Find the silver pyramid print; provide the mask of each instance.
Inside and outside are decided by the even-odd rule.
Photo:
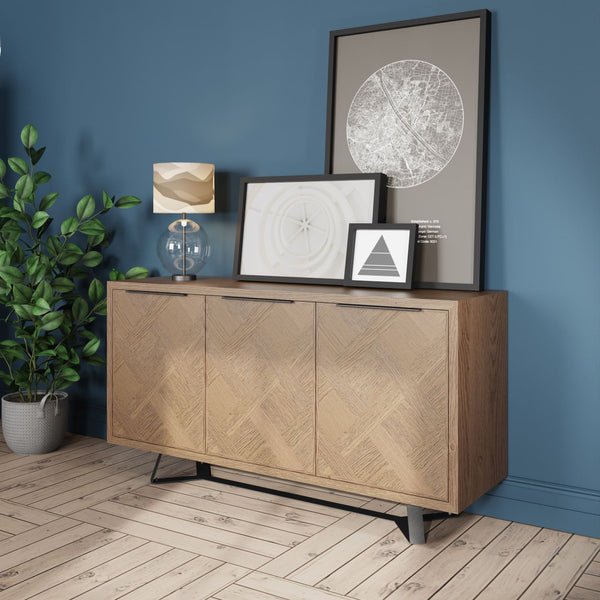
[[[375,245],[358,274],[359,276],[363,276],[367,275],[374,276],[399,277],[399,273],[396,267],[388,247],[382,235]]]

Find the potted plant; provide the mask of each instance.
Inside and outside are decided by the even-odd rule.
[[[91,195],[84,196],[74,207],[74,214],[55,224],[51,210],[59,198],[57,192],[42,195],[39,190],[52,178],[49,173],[34,169],[46,148],[35,149],[39,133],[30,124],[21,131],[21,139],[27,158],[9,158],[7,163],[0,159],[0,305],[4,310],[4,340],[0,342],[0,378],[8,387],[9,393],[2,397],[2,425],[7,444],[13,451],[24,454],[38,454],[55,450],[63,440],[67,425],[67,388],[80,379],[81,360],[96,365],[105,364],[98,352],[101,340],[91,327],[96,319],[106,314],[106,288],[94,272],[103,262],[103,252],[110,244],[109,233],[100,217],[114,209],[130,208],[141,202],[135,196],[125,196],[116,200],[104,193],[100,207]],[[145,268],[135,267],[124,274],[112,269],[110,279],[143,278],[149,273]],[[14,187],[5,182],[9,170],[13,172]]]

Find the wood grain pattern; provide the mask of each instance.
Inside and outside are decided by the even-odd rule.
[[[466,597],[476,597],[479,593],[496,574],[502,571],[527,544],[539,529],[535,527],[512,522],[499,536],[494,539],[478,553],[476,557],[465,566],[441,588],[439,581],[445,581],[444,571],[448,572],[446,564],[456,568],[460,563],[454,555],[454,551],[447,551],[447,555],[439,555],[442,561],[446,560],[438,570],[434,570],[429,579],[424,571],[420,577],[426,581],[426,587],[440,590],[434,595],[429,597],[433,600],[462,600]]]
[[[146,279],[109,282],[109,289],[132,289],[142,291],[163,292],[167,289],[183,293],[213,296],[234,296],[250,298],[279,299],[307,302],[335,303],[339,302],[386,306],[402,306],[418,308],[447,309],[453,306],[458,302],[478,296],[493,295],[497,293],[493,291],[476,292],[451,290],[401,290],[314,285],[260,282],[236,281],[230,278],[208,277],[201,277],[194,281],[173,283],[169,277],[156,277]]]
[[[447,500],[448,490],[448,339],[447,312],[441,311],[411,312],[319,304],[317,315],[317,435],[317,474],[327,478],[367,484],[384,489],[399,489],[414,495]]]
[[[83,556],[67,557],[66,561],[47,569],[35,576],[31,576],[20,583],[10,587],[11,600],[24,600],[41,597],[45,600],[64,600],[77,594],[82,584],[92,587],[94,584],[93,577],[77,577],[81,573],[120,556],[129,553],[136,548],[146,544],[144,540],[128,537],[121,534],[113,534],[116,540],[94,548],[89,545],[87,551]],[[46,555],[42,560],[46,563]]]
[[[203,296],[179,296],[164,294],[131,294],[121,290],[112,290],[109,359],[109,440],[116,441],[124,439],[141,440],[170,447],[204,451],[204,405],[205,389],[204,374],[205,300]]]
[[[482,518],[474,515],[466,514],[453,519],[446,520],[435,528],[432,533],[428,535],[427,543],[422,545],[411,545],[405,550],[382,567],[368,576],[357,586],[348,592],[348,596],[362,600],[381,600],[394,591],[399,589],[403,583],[433,560],[446,548],[456,543],[458,548],[463,545],[458,539],[473,526],[479,522]]]
[[[549,600],[566,595],[575,583],[578,577],[584,573],[586,567],[600,547],[600,540],[573,536],[565,545],[564,549],[558,555],[554,556],[542,573],[542,576],[537,578],[520,598],[522,600]]]
[[[582,587],[576,586],[571,591],[567,597],[567,600],[600,600],[600,591],[597,591]]]
[[[389,600],[404,600],[411,597],[417,600],[429,599],[435,591],[441,587],[441,583],[450,580],[463,567],[475,558],[481,551],[485,547],[506,528],[509,522],[483,517],[461,536],[456,541],[452,546],[446,548],[415,574],[388,596]]]
[[[69,437],[63,447],[49,455],[24,464],[23,489],[40,479],[49,482],[57,477],[56,466],[62,464],[66,473],[78,463],[73,494],[78,492],[83,506],[72,518],[61,517],[61,486],[48,485],[48,509],[36,510],[22,503],[25,495],[0,503],[0,513],[32,523],[32,529],[7,535],[0,546],[0,597],[12,600],[47,600],[92,599],[164,600],[201,598],[207,600],[384,600],[428,598],[438,600],[508,600],[515,599],[598,600],[600,540],[470,514],[433,520],[426,545],[410,545],[391,522],[212,481],[199,480],[157,485],[147,484],[154,454],[135,452],[147,465],[144,477],[132,477],[125,483],[131,490],[114,491],[109,498],[90,498],[88,482],[101,480],[106,467],[101,460],[82,461],[74,452],[82,438]],[[166,457],[164,470],[170,474],[188,473],[193,465],[188,461]],[[352,505],[365,507],[383,503],[369,498],[345,494]],[[105,457],[114,448],[101,439],[89,446]],[[13,454],[0,453],[0,468],[13,461]],[[402,512],[403,507],[386,503],[389,511]],[[340,493],[330,493],[331,500],[339,499]]]
[[[349,535],[332,548],[311,560],[289,575],[288,579],[308,585],[314,586],[333,572],[347,563],[349,558],[357,555],[379,541],[382,537],[398,530],[397,526],[392,522],[381,519],[373,519],[359,530]],[[329,589],[320,586],[323,589]]]
[[[597,554],[595,560],[591,562],[587,570],[587,573],[594,576],[600,577],[600,555]]]
[[[209,297],[207,301],[207,453],[243,461],[314,474],[314,427],[315,413],[314,390],[314,303],[285,303],[238,300]]]
[[[501,292],[495,295],[477,296],[459,304],[458,313],[458,370],[457,374],[458,418],[456,434],[458,442],[456,473],[458,498],[456,503],[461,511],[506,477],[508,471],[507,458],[507,398],[507,294]]]
[[[576,586],[598,592],[600,593],[600,577],[596,576],[586,573],[584,573],[579,579]]]

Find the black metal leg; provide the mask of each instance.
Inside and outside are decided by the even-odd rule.
[[[196,462],[196,478],[201,479],[212,479],[211,469],[211,465],[206,463]]]
[[[423,509],[417,506],[407,505],[408,537],[411,544],[425,544],[425,536],[423,514]]]
[[[160,461],[163,455],[159,453],[155,462],[155,464],[152,472],[150,476],[150,481],[151,483],[155,483],[157,482],[156,475]]]
[[[268,488],[261,486],[213,476],[211,472],[211,465],[207,463],[196,462],[196,475],[157,478],[156,473],[163,454],[159,454],[150,478],[151,483],[156,484],[204,479],[279,496],[344,510],[356,513],[394,521],[397,526],[412,544],[425,544],[424,517],[422,507],[407,505],[407,516],[403,517],[329,501],[275,489]],[[437,516],[433,514],[425,515],[428,520]]]
[[[210,479],[210,465],[196,461],[196,475],[182,476],[159,478],[156,475],[163,454],[158,454],[153,470],[150,477],[150,482],[153,484],[158,484],[193,480],[204,479]]]

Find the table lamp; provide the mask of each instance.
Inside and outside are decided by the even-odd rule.
[[[172,162],[168,163],[154,163],[153,168],[153,213],[182,213],[181,218],[171,223],[168,228],[159,238],[157,246],[158,255],[162,264],[172,275],[174,281],[188,281],[196,279],[196,273],[202,269],[210,255],[210,243],[205,230],[199,224],[186,217],[188,213],[215,213],[214,182],[214,172],[215,168],[214,164]]]

